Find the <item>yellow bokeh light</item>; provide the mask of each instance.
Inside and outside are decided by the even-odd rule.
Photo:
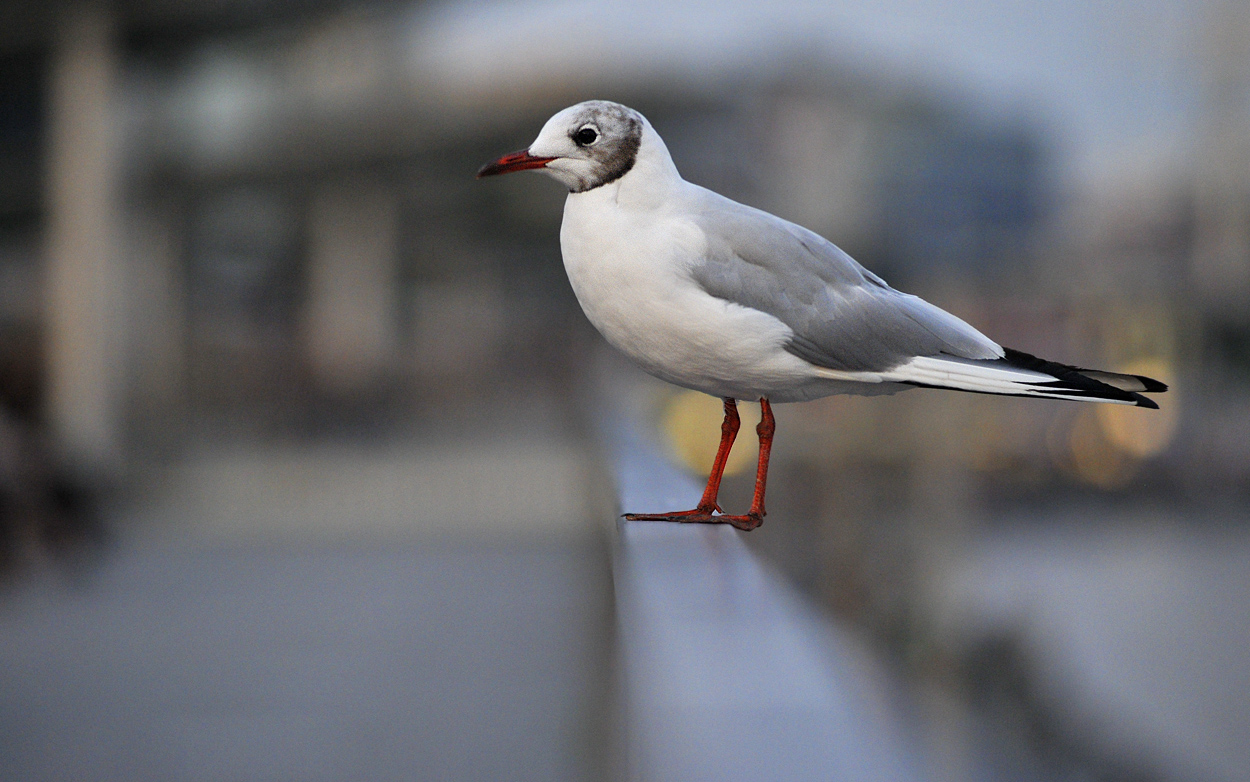
[[[1108,440],[1095,411],[1087,409],[1077,415],[1072,424],[1068,439],[1070,467],[1081,481],[1106,489],[1120,488],[1127,484],[1137,471],[1138,461],[1118,448]]]
[[[687,468],[696,473],[706,475],[711,469],[720,440],[724,406],[720,399],[696,391],[682,391],[673,395],[664,406],[662,421],[663,429],[675,454]],[[736,474],[753,465],[757,457],[758,449],[754,429],[760,419],[758,405],[740,403],[738,407],[741,420],[741,428],[725,469],[725,475]]]
[[[1097,409],[1098,420],[1107,441],[1117,449],[1136,458],[1144,459],[1161,453],[1173,439],[1179,418],[1180,398],[1173,382],[1173,372],[1170,363],[1163,359],[1155,358],[1135,361],[1117,367],[1115,371],[1152,377],[1169,385],[1169,392],[1157,398],[1161,409],[1152,410],[1124,405],[1100,405]]]

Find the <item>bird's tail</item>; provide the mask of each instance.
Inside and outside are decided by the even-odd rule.
[[[898,377],[886,379],[917,386],[952,389],[978,393],[1128,404],[1158,410],[1158,404],[1141,394],[1167,391],[1166,384],[1148,377],[1080,368],[1049,361],[1008,348],[1003,358],[990,360],[973,360],[947,356],[919,357],[898,368]]]

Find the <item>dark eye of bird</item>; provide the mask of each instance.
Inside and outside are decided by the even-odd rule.
[[[588,127],[584,127],[577,131],[574,137],[575,142],[579,145],[584,146],[592,144],[597,140],[599,134],[594,128]]]

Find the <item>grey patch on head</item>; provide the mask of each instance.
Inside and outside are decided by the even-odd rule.
[[[630,171],[634,165],[641,142],[643,127],[641,116],[627,107],[607,101],[593,101],[585,104],[585,108],[575,116],[568,130],[569,137],[574,138],[578,131],[588,123],[596,126],[600,134],[599,140],[592,145],[579,147],[586,157],[597,165],[591,176],[580,178],[576,187],[571,187],[570,192],[581,193],[615,181]]]

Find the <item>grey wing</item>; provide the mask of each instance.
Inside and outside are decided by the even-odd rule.
[[[696,220],[708,239],[708,256],[691,271],[696,281],[711,295],[774,315],[794,332],[786,350],[814,364],[839,371],[886,371],[919,356],[947,355],[967,359],[995,359],[1003,357],[1003,349],[960,319],[919,298],[895,290],[832,243],[809,230],[704,190]]]

